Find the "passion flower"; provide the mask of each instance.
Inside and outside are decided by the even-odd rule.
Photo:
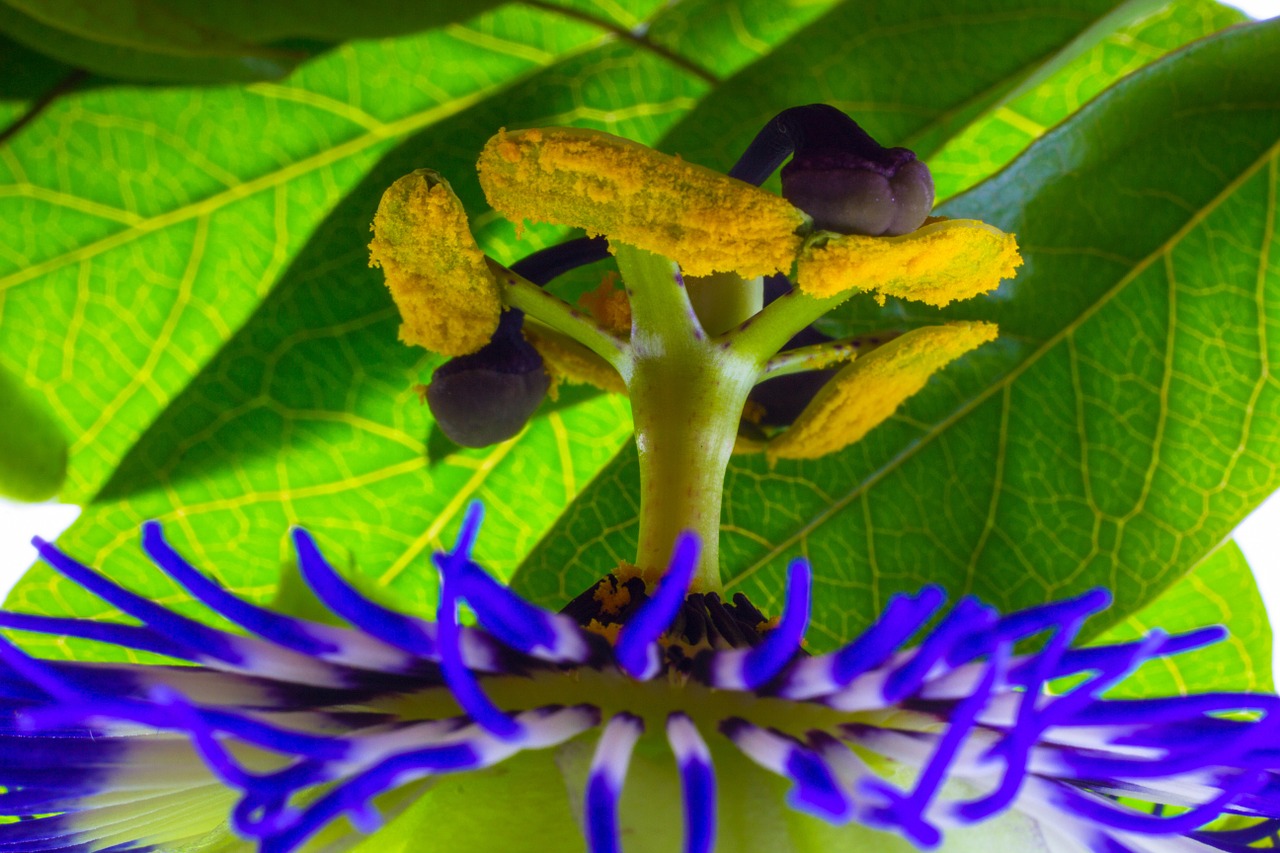
[[[402,339],[447,356],[426,395],[443,428],[465,444],[503,440],[520,430],[554,380],[590,382],[630,397],[639,457],[639,540],[634,562],[601,567],[602,579],[554,614],[522,600],[470,558],[482,511],[472,505],[453,551],[434,554],[440,594],[434,622],[366,598],[327,563],[305,530],[292,532],[300,571],[327,614],[318,622],[235,598],[171,548],[154,522],[143,527],[143,547],[156,565],[235,631],[216,628],[139,596],[46,543],[37,543],[44,561],[139,624],[0,612],[0,627],[90,639],[178,660],[180,666],[43,661],[0,641],[0,774],[0,852],[466,850],[712,851],[891,850],[1197,851],[1246,849],[1280,829],[1278,697],[1219,693],[1166,699],[1108,700],[1105,692],[1141,663],[1221,640],[1219,628],[1104,647],[1075,647],[1082,623],[1110,602],[1103,590],[1005,615],[970,597],[946,610],[938,587],[892,597],[872,626],[825,655],[804,651],[812,582],[807,561],[791,563],[782,611],[771,618],[742,596],[722,600],[718,540],[725,467],[734,449],[788,458],[820,458],[864,437],[946,365],[997,336],[989,322],[935,323],[845,341],[811,335],[811,324],[855,292],[940,305],[993,289],[1020,264],[1014,238],[980,222],[930,219],[919,165],[899,149],[884,149],[829,107],[804,107],[768,125],[728,176],[602,133],[560,128],[502,131],[483,148],[478,169],[490,205],[507,216],[575,226],[605,238],[618,272],[578,307],[541,287],[562,271],[603,257],[601,241],[573,241],[504,268],[480,251],[446,179],[423,170],[395,182],[377,212],[371,251],[403,316]],[[805,394],[750,397],[758,386],[832,369]],[[792,155],[783,198],[758,187]],[[901,196],[878,197],[873,172]],[[765,304],[763,276],[774,275],[775,297]]]
[[[464,842],[467,850],[713,851],[975,849],[1124,851],[1241,850],[1280,827],[1275,764],[1280,698],[1227,693],[1149,700],[1107,700],[1100,695],[1140,663],[1221,640],[1220,628],[1089,649],[1071,645],[1083,621],[1110,601],[1103,590],[1003,616],[973,598],[962,599],[931,627],[946,597],[936,586],[890,599],[881,617],[858,638],[831,653],[809,657],[801,648],[809,611],[810,569],[803,559],[792,562],[784,611],[768,621],[740,595],[728,605],[714,593],[686,595],[697,561],[697,538],[681,536],[667,572],[650,596],[643,582],[608,576],[557,615],[522,601],[469,559],[482,511],[473,503],[453,552],[435,554],[441,589],[436,622],[401,614],[367,599],[342,579],[301,528],[292,534],[302,575],[344,628],[283,615],[233,597],[171,549],[155,522],[143,528],[143,548],[161,570],[244,634],[209,627],[136,595],[45,543],[37,545],[49,565],[142,624],[136,625],[4,613],[4,627],[90,639],[179,658],[187,667],[38,661],[0,640],[7,713],[0,724],[5,776],[0,811],[21,820],[0,825],[0,849],[15,852],[257,849],[266,853],[352,849],[380,829],[422,851]],[[479,825],[449,805],[463,789],[470,799],[534,797],[541,812]],[[1038,653],[1016,653],[1015,646],[1034,637],[1044,641]],[[458,605],[465,600],[478,625],[459,625]],[[1212,826],[1224,812],[1235,816],[1227,827]]]

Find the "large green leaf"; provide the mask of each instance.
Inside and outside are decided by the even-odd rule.
[[[990,297],[954,306],[940,316],[996,319],[1003,338],[943,374],[890,421],[838,457],[771,467],[758,457],[734,460],[727,480],[721,553],[727,588],[772,605],[789,558],[804,553],[816,565],[814,635],[820,646],[845,639],[875,616],[888,593],[933,581],[1011,609],[1100,585],[1114,590],[1117,602],[1094,630],[1135,611],[1197,563],[1280,482],[1280,391],[1267,366],[1277,360],[1280,282],[1274,224],[1280,115],[1280,78],[1252,72],[1280,60],[1280,23],[1228,31],[1133,75],[1034,145],[1004,172],[942,208],[943,214],[981,218],[1018,235],[1027,262],[1018,277]],[[582,586],[632,548],[636,510],[622,484],[634,481],[634,451],[623,450],[530,557],[515,586],[546,602]],[[854,298],[835,323],[846,332],[938,322],[940,312],[891,301],[883,310],[870,299]]]
[[[478,556],[505,577],[626,439],[625,403],[615,398],[568,395],[540,416],[517,442],[482,452],[457,452],[439,442],[411,387],[434,363],[395,342],[396,318],[376,273],[366,268],[367,225],[382,188],[411,168],[429,164],[449,175],[471,212],[478,237],[492,254],[507,261],[560,235],[559,229],[530,228],[517,244],[513,226],[486,212],[472,169],[478,148],[497,127],[549,123],[588,124],[651,143],[702,111],[720,73],[742,67],[740,32],[685,50],[667,16],[686,20],[686,7],[665,8],[650,22],[657,46],[634,26],[649,7],[610,8],[610,19],[592,19],[584,6],[564,14],[539,7],[505,7],[466,25],[392,41],[352,44],[303,66],[287,83],[216,89],[99,89],[60,101],[13,140],[8,159],[12,221],[41,220],[0,278],[8,310],[0,330],[0,360],[47,394],[73,446],[66,496],[90,504],[62,544],[157,599],[177,598],[136,553],[136,526],[148,516],[165,519],[179,544],[238,591],[266,597],[284,559],[285,526],[310,523],[333,553],[397,595],[406,607],[429,611],[435,585],[425,557],[452,537],[461,508],[474,496],[490,505]],[[1108,16],[1110,6],[1061,3],[1056,13],[1029,17],[1015,4],[956,20],[947,2],[916,0],[868,31],[869,44],[889,57],[920,27],[935,33],[919,73],[952,81],[934,93],[921,85],[914,110],[925,124],[994,87],[1002,90],[1080,50],[1080,35]],[[743,7],[751,44],[763,50],[826,50],[836,65],[855,59],[836,49],[865,4],[845,3],[820,14],[807,29],[770,28],[770,4]],[[35,570],[10,599],[20,608],[103,616],[110,611],[42,570]],[[973,44],[986,39],[1011,45],[1004,58],[962,74]],[[874,96],[891,102],[899,71],[886,62]],[[52,145],[69,154],[56,168],[42,155]]]
[[[14,135],[37,113],[41,105],[64,93],[69,83],[74,83],[85,75],[38,53],[28,49],[0,35],[0,143]]]
[[[1272,631],[1253,574],[1240,548],[1230,539],[1148,605],[1094,638],[1097,644],[1133,642],[1157,628],[1174,635],[1216,624],[1224,626],[1230,634],[1223,642],[1186,654],[1149,661],[1109,692],[1109,696],[1136,698],[1210,692],[1269,692],[1274,690],[1272,667]]]
[[[42,400],[0,365],[0,422],[5,426],[0,431],[0,494],[12,496],[21,500],[36,501],[48,499],[56,494],[65,477],[67,454],[67,444],[52,414]]]
[[[332,42],[409,33],[469,18],[497,4],[497,0],[476,0],[465,5],[438,0],[384,2],[358,7],[342,0],[309,0],[305,2],[237,0],[209,3],[198,0],[3,0],[0,4],[0,32],[60,60],[111,78],[150,81],[207,82],[264,80],[283,77],[300,62]],[[303,43],[300,39],[321,40],[315,44]]]
[[[1183,45],[1246,19],[1239,10],[1211,2],[1189,0],[1157,8],[1130,24],[1108,35],[1092,48],[1063,64],[1045,83],[1020,87],[1021,94],[1002,103],[946,141],[928,160],[940,200],[972,186],[1001,168],[1040,136],[1118,80]]]
[[[763,0],[746,6],[790,36],[772,50],[759,38],[764,28],[748,27],[735,14],[715,15],[720,0],[683,2],[650,31],[656,40],[677,39],[693,44],[735,36],[735,48],[715,70],[728,76],[664,139],[663,147],[720,169],[728,169],[755,132],[776,112],[799,103],[821,101],[843,108],[884,144],[907,145],[932,164],[949,138],[962,144],[942,157],[940,189],[950,195],[962,175],[970,182],[989,175],[1023,148],[1037,134],[1067,115],[1109,84],[1174,48],[1242,19],[1240,13],[1200,0],[1170,4],[1141,0],[1115,4],[1090,2],[1029,9],[1017,3],[973,3],[963,7],[913,3],[873,5],[846,1],[819,17],[807,3],[787,11]],[[977,141],[984,156],[976,159],[970,141]]]

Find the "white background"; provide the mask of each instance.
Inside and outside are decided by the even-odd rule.
[[[0,498],[0,601],[5,597],[13,585],[35,559],[35,552],[29,543],[32,537],[37,535],[52,541],[75,520],[79,512],[78,507],[54,504],[29,505],[12,503]],[[1273,625],[1280,625],[1280,493],[1267,501],[1235,531],[1234,537],[1244,552],[1256,576]],[[1280,14],[1280,0],[1239,0],[1231,3],[1257,18],[1270,17]],[[1280,666],[1276,680],[1280,684]]]

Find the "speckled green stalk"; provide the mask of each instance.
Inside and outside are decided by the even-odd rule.
[[[634,371],[629,383],[641,475],[640,530],[637,563],[646,581],[656,580],[668,564],[676,538],[684,530],[698,535],[702,549],[691,591],[708,592],[722,589],[718,558],[719,525],[724,476],[747,395],[759,376],[762,360],[727,347],[724,340],[706,335],[673,261],[628,246],[616,246],[618,265],[630,296],[633,316],[632,354]]]
[[[691,592],[722,590],[718,554],[720,513],[725,474],[749,391],[767,373],[781,375],[832,362],[831,346],[805,348],[804,352],[771,364],[770,359],[789,338],[839,300],[817,300],[801,294],[785,297],[762,311],[762,280],[745,281],[732,273],[699,278],[687,288],[674,261],[630,246],[614,244],[617,262],[629,296],[633,323],[629,344],[602,329],[587,315],[497,265],[493,269],[506,286],[508,303],[579,341],[610,362],[624,379],[631,401],[640,468],[640,528],[636,564],[647,583],[656,583],[668,566],[677,536],[686,531],[696,534],[702,547]]]

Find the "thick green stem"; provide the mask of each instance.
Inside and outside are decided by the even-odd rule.
[[[759,374],[759,361],[742,357],[704,332],[672,261],[628,246],[615,246],[619,267],[630,294],[633,318],[632,350],[633,372],[628,381],[639,457],[641,482],[640,533],[636,563],[647,583],[656,581],[667,568],[677,536],[686,531],[697,535],[702,549],[691,590],[703,592],[721,590],[718,554],[719,524],[724,477],[746,396]]]

